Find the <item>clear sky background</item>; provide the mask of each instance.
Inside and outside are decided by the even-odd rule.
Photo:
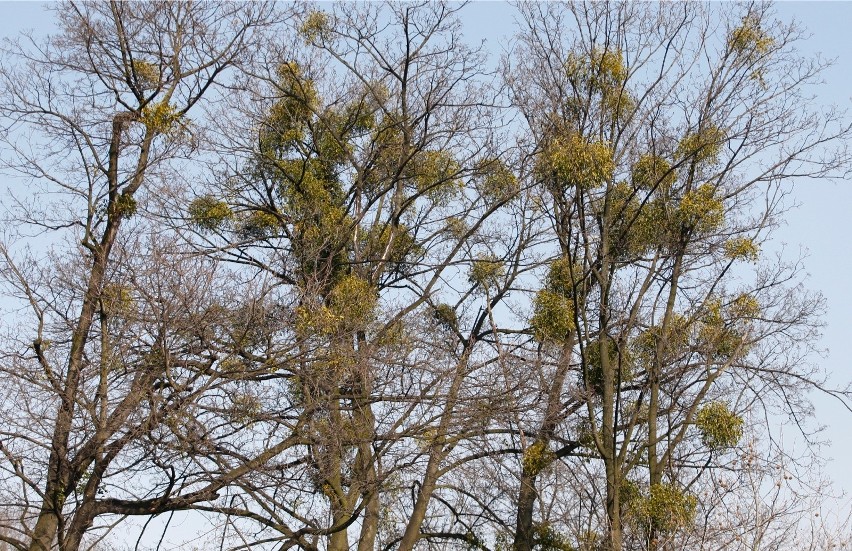
[[[800,206],[787,214],[785,225],[774,235],[777,244],[785,243],[792,253],[802,248],[808,251],[806,266],[810,276],[807,286],[824,294],[828,304],[827,323],[820,346],[828,350],[826,358],[812,358],[831,373],[834,384],[841,385],[852,380],[852,265],[852,180],[804,181],[795,185],[793,198]],[[849,24],[852,19],[852,2],[784,2],[776,5],[778,18],[787,21],[796,19],[814,35],[799,45],[804,56],[821,52],[825,57],[836,59],[836,64],[823,74],[825,83],[813,89],[818,105],[834,104],[852,111],[852,38]],[[823,457],[834,460],[828,463],[827,472],[838,488],[852,495],[852,470],[848,467],[852,453],[852,414],[835,401],[815,394],[816,422],[827,426],[822,436],[833,443],[823,449]],[[465,35],[473,42],[485,39],[487,49],[495,56],[499,56],[513,30],[514,9],[501,2],[474,2],[463,10]],[[14,36],[24,29],[34,29],[38,34],[50,32],[53,17],[37,2],[0,2],[0,37]]]

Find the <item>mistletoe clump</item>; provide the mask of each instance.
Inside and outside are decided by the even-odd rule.
[[[731,239],[724,243],[724,251],[725,257],[731,260],[745,260],[749,262],[755,262],[758,260],[759,248],[752,239],[745,237],[739,237]]]
[[[498,286],[505,273],[505,269],[502,263],[496,256],[490,255],[483,255],[478,257],[472,262],[469,274],[469,281],[485,289],[492,289]]]
[[[702,436],[702,442],[711,449],[716,450],[734,447],[742,437],[743,431],[743,419],[730,410],[723,402],[712,402],[702,407],[697,414],[695,423]]]
[[[604,352],[607,359],[613,385],[617,386],[619,382],[623,384],[632,381],[634,377],[634,371],[633,367],[634,361],[633,355],[625,347],[620,347],[616,340],[611,337],[607,336],[602,339],[597,339],[589,341],[584,350],[584,355],[586,370],[586,385],[598,394],[603,393],[604,381]]]
[[[570,333],[575,329],[574,314],[574,297],[583,293],[583,272],[581,267],[574,264],[568,258],[562,257],[551,263],[544,288],[537,292],[533,302],[534,309],[530,323],[536,340],[543,343],[564,343]]]
[[[774,39],[761,28],[760,19],[756,14],[750,14],[743,18],[741,24],[732,30],[728,39],[728,46],[731,51],[739,55],[749,58],[754,58],[768,53],[774,44]]]
[[[667,191],[673,186],[677,178],[677,174],[668,161],[660,156],[652,154],[646,154],[641,156],[633,166],[631,175],[634,187],[648,191],[655,190]]]
[[[574,186],[586,189],[598,187],[612,178],[615,168],[615,164],[611,148],[608,143],[597,141],[589,141],[576,132],[570,132],[566,135],[553,137],[544,149],[539,159],[537,171],[541,178],[552,182],[553,186],[562,189],[569,188]]]
[[[522,460],[522,465],[525,472],[531,476],[535,476],[541,472],[556,460],[556,454],[548,447],[547,443],[541,441],[537,441],[524,452]]]
[[[233,212],[226,202],[219,200],[209,194],[195,199],[188,205],[188,213],[191,224],[202,230],[213,231],[219,229],[227,222],[233,218]]]
[[[670,533],[687,526],[693,521],[698,503],[696,497],[679,489],[672,484],[652,484],[647,495],[637,499],[633,507],[633,513],[638,521],[644,526],[663,533]]]

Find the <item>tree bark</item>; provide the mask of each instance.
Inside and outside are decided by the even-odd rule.
[[[557,425],[562,416],[563,405],[561,400],[564,383],[570,368],[571,355],[575,341],[576,333],[572,332],[563,347],[556,374],[548,390],[548,400],[545,413],[534,445],[549,447],[552,438]],[[530,551],[534,543],[533,514],[537,496],[536,481],[538,473],[531,472],[526,468],[522,468],[517,506],[516,523],[516,529],[513,547],[516,551]]]
[[[99,242],[93,246],[92,264],[77,324],[72,336],[65,384],[60,396],[61,401],[56,419],[49,460],[47,481],[41,510],[33,534],[30,551],[48,551],[56,538],[63,505],[67,495],[70,472],[68,443],[76,404],[84,351],[93,322],[109,259],[122,219],[122,214],[116,206],[119,197],[118,188],[118,169],[121,136],[124,125],[132,116],[128,113],[119,113],[113,117],[107,178],[109,187],[108,216],[104,233]],[[137,172],[129,186],[131,194],[141,184],[145,166],[148,161],[148,152],[153,135],[149,131],[143,142],[137,166]]]

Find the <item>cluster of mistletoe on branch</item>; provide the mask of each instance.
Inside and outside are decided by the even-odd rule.
[[[832,532],[788,519],[816,506],[797,492],[808,483],[803,457],[790,454],[772,430],[778,419],[793,419],[807,438],[808,396],[815,389],[847,400],[847,389],[826,389],[825,374],[808,363],[820,327],[821,297],[804,289],[801,262],[764,252],[784,210],[791,177],[829,178],[847,170],[850,126],[842,113],[809,111],[806,91],[826,65],[798,54],[799,29],[776,20],[767,5],[584,3],[519,5],[517,33],[496,71],[488,71],[488,53],[464,40],[463,6],[433,2],[312,6],[253,3],[68,3],[55,6],[57,34],[7,45],[0,69],[3,168],[28,180],[7,202],[13,219],[0,246],[4,301],[12,305],[0,348],[0,541],[14,549],[75,551],[103,546],[150,546],[158,515],[180,511],[213,524],[205,544],[219,548],[324,549],[654,550],[759,548],[761,541],[788,548],[840,544]]]

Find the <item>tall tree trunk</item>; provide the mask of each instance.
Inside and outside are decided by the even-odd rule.
[[[420,529],[425,518],[431,498],[436,486],[439,472],[439,467],[444,457],[441,444],[433,444],[436,448],[430,456],[424,476],[416,499],[415,504],[397,551],[412,551],[418,540],[420,533]]]
[[[682,267],[683,251],[679,251],[674,264],[665,313],[659,337],[655,349],[655,356],[649,375],[650,395],[649,399],[648,420],[649,435],[648,440],[648,457],[649,483],[651,487],[662,483],[663,465],[659,460],[659,440],[658,431],[660,380],[660,376],[665,366],[665,359],[669,353],[672,323],[676,302],[679,279]],[[656,527],[652,525],[648,534],[647,547],[648,551],[656,551],[658,547],[659,535]]]
[[[421,526],[425,518],[428,506],[440,475],[440,466],[449,452],[446,441],[446,437],[454,414],[455,406],[473,346],[473,342],[469,341],[457,364],[455,373],[447,397],[447,401],[434,440],[429,447],[429,458],[420,488],[410,517],[397,551],[412,551],[419,538]]]
[[[620,491],[622,472],[620,455],[617,448],[616,435],[621,377],[620,362],[611,358],[611,346],[607,329],[609,325],[609,289],[611,261],[609,255],[609,234],[605,227],[601,239],[601,264],[597,276],[601,292],[599,318],[598,341],[601,377],[601,402],[602,408],[600,454],[605,465],[606,485],[606,507],[608,522],[608,546],[611,551],[622,551],[622,525],[620,501]]]
[[[537,492],[535,486],[536,480],[536,476],[524,468],[521,474],[517,511],[516,526],[513,548],[516,551],[531,551],[533,543],[533,511]]]
[[[375,546],[375,541],[378,529],[380,506],[379,498],[380,492],[372,446],[373,436],[375,429],[375,418],[371,408],[365,396],[364,403],[358,405],[358,409],[353,417],[353,424],[357,427],[359,436],[358,449],[354,467],[357,482],[351,489],[350,501],[354,506],[358,493],[365,502],[361,530],[358,541],[358,551],[372,551]]]
[[[332,533],[329,538],[329,542],[328,551],[349,551],[348,532],[345,528]],[[337,509],[333,515],[333,524],[336,526],[347,522],[350,518],[350,514],[342,507]]]
[[[57,539],[63,505],[67,495],[70,478],[69,438],[78,394],[84,351],[94,319],[111,251],[116,239],[124,215],[119,207],[118,169],[121,146],[121,137],[125,123],[133,120],[134,114],[125,112],[113,116],[107,173],[108,189],[107,222],[101,239],[92,245],[92,264],[77,324],[72,336],[65,384],[60,396],[61,402],[57,413],[49,460],[46,487],[41,509],[34,531],[29,551],[49,551],[53,541]],[[154,133],[148,129],[141,145],[135,173],[123,193],[131,196],[142,184]]]
[[[367,500],[364,511],[364,517],[358,544],[358,551],[373,551],[375,548],[375,543],[377,535],[380,511],[380,505],[378,489],[374,489],[370,495],[366,498]]]
[[[555,429],[561,417],[563,406],[561,398],[564,383],[570,368],[571,355],[576,338],[576,333],[572,332],[563,346],[560,359],[554,378],[548,389],[548,398],[545,414],[534,445],[545,449],[549,448]],[[536,486],[537,472],[532,472],[525,465],[522,470],[517,504],[516,527],[513,548],[517,551],[531,551],[533,544],[533,515],[537,494]]]
[[[363,352],[369,350],[365,331],[359,331],[357,336],[360,371],[357,375],[357,398],[354,402],[353,422],[358,434],[358,450],[355,463],[355,471],[358,475],[361,499],[365,500],[361,530],[358,540],[358,551],[374,551],[378,529],[380,510],[380,485],[377,474],[376,463],[372,446],[375,439],[375,416],[371,406],[372,383],[369,367],[369,359],[364,357]]]

